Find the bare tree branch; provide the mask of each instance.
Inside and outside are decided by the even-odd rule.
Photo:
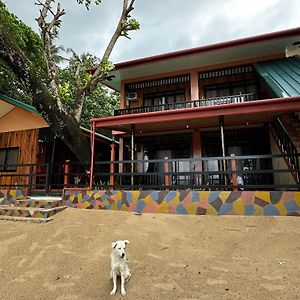
[[[44,50],[45,56],[48,66],[48,72],[50,80],[50,85],[53,93],[57,100],[58,105],[61,110],[64,108],[62,103],[58,97],[58,88],[57,71],[57,67],[54,60],[51,50],[53,46],[53,39],[58,36],[58,29],[61,24],[61,18],[65,13],[64,9],[61,10],[60,4],[59,2],[57,6],[56,13],[52,12],[51,4],[55,2],[55,0],[45,0],[45,3],[43,3],[39,0],[35,3],[43,7],[40,11],[40,16],[36,19],[41,30],[41,34],[44,46]],[[53,17],[51,21],[49,22],[46,21],[49,11]]]
[[[101,60],[91,78],[83,87],[80,81],[80,72],[81,64],[78,64],[74,75],[77,92],[74,101],[74,106],[73,115],[79,123],[85,97],[90,95],[97,87],[99,83],[103,82],[113,68],[113,65],[109,62],[109,58],[116,43],[119,37],[123,36],[129,39],[128,31],[139,29],[139,24],[135,19],[131,18],[130,14],[134,7],[135,0],[123,0],[122,12],[117,26],[105,50]],[[50,51],[53,43],[53,39],[58,36],[58,30],[61,24],[61,18],[65,13],[64,9],[61,9],[59,2],[55,13],[52,11],[51,4],[57,0],[37,0],[36,4],[42,6],[39,18],[37,19],[41,32],[42,38],[44,42],[44,50],[48,66],[51,87],[53,92],[57,99],[59,108],[63,110],[64,106],[60,101],[58,96],[57,69],[55,63]],[[91,0],[77,0],[78,3],[85,4],[87,8],[91,4]],[[49,11],[52,15],[52,20],[49,22],[46,21]],[[99,0],[95,0],[96,4],[102,2]]]
[[[119,37],[122,36],[122,32],[126,29],[126,22],[129,17],[130,17],[130,13],[134,8],[133,6],[135,2],[135,0],[131,0],[129,6],[128,5],[128,0],[124,0],[123,2],[123,6],[122,13],[119,20],[118,24],[113,35],[112,36],[110,41],[102,57],[100,64],[97,66],[95,71],[91,79],[90,83],[86,88],[87,92],[92,92],[100,81],[105,78],[104,74],[102,74],[103,72],[102,67],[105,62],[107,62],[116,43]]]

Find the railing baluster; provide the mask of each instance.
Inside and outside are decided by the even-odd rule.
[[[224,104],[239,103],[258,100],[262,99],[264,94],[262,93],[249,93],[247,94],[231,95],[219,97],[208,98],[200,100],[190,100],[181,102],[177,102],[161,104],[157,105],[134,108],[115,110],[114,113],[115,116],[131,114],[160,111],[165,110],[169,110],[185,108],[189,108],[201,106],[224,105]]]

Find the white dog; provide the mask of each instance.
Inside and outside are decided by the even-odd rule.
[[[128,266],[126,262],[126,258],[125,249],[126,245],[130,242],[127,240],[121,240],[112,243],[111,264],[111,268],[110,277],[112,278],[113,282],[113,288],[110,294],[113,295],[116,293],[117,289],[117,275],[121,275],[121,292],[122,296],[126,296],[125,286],[125,282],[129,281],[130,277],[131,279],[131,274]]]

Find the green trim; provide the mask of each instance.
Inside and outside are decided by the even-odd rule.
[[[264,62],[254,64],[254,66],[257,71],[267,84],[270,87],[277,97],[285,97],[300,96],[300,58],[296,57],[289,58],[280,59]]]
[[[18,107],[32,113],[39,115],[41,115],[36,108],[30,105],[19,101],[11,98],[2,94],[0,94],[0,100],[2,100],[10,104]]]

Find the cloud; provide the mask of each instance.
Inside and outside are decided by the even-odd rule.
[[[253,0],[249,1],[235,0],[136,0],[135,9],[132,14],[141,24],[141,30],[131,33],[131,40],[120,38],[116,45],[111,57],[114,62],[118,62],[183,49],[249,36],[290,28],[299,26],[300,0]],[[78,53],[89,52],[100,58],[117,24],[121,10],[123,0],[103,0],[101,6],[93,6],[88,12],[84,7],[77,5],[75,0],[61,0],[62,6],[66,8],[67,13],[64,17],[60,38],[57,44],[61,44],[68,48],[74,48]],[[34,5],[34,0],[6,0],[7,7],[35,30],[39,31],[35,21],[39,10]]]

